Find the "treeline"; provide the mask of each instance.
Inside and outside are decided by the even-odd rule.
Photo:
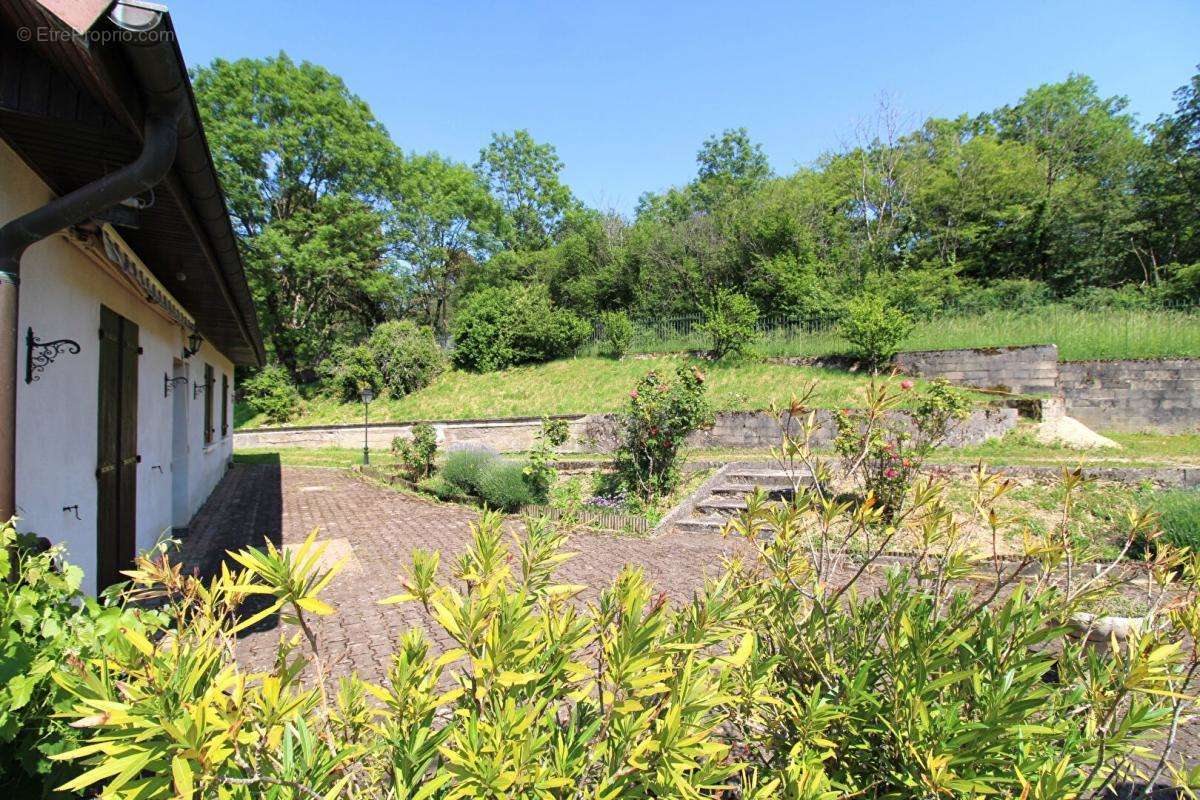
[[[724,289],[748,296],[764,315],[835,318],[857,294],[873,293],[917,316],[942,309],[1026,305],[1066,298],[1083,305],[1191,302],[1200,290],[1200,73],[1175,93],[1175,111],[1140,127],[1122,97],[1104,97],[1091,79],[1078,75],[1028,91],[1018,102],[978,116],[907,123],[887,105],[856,131],[856,142],[790,175],[777,175],[745,129],[732,129],[706,139],[697,155],[697,176],[686,185],[643,195],[632,218],[584,206],[561,180],[562,163],[551,144],[537,142],[525,131],[494,135],[473,165],[400,150],[363,101],[326,69],[282,56],[263,60],[218,61],[194,74],[197,97],[243,245],[243,253],[272,356],[296,379],[312,379],[340,346],[363,342],[378,323],[403,317],[448,333],[474,293],[508,287],[539,287],[556,307],[590,320],[617,308],[636,318],[692,314]]]

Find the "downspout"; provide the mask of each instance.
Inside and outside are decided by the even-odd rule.
[[[129,9],[120,2],[108,18],[129,35],[124,45],[140,85],[147,91],[142,150],[135,161],[0,227],[0,522],[10,519],[15,513],[16,447],[16,417],[19,287],[21,257],[30,246],[66,228],[82,222],[128,198],[147,191],[160,182],[172,166],[177,148],[179,121],[184,109],[185,87],[170,38],[153,35],[162,20],[162,13],[149,11],[130,18]]]

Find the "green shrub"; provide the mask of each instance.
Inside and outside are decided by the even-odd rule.
[[[687,435],[712,423],[712,411],[705,397],[704,376],[698,369],[680,366],[674,380],[665,379],[654,372],[647,373],[630,393],[628,410],[621,418],[620,442],[614,457],[614,468],[617,481],[633,494],[646,500],[668,492],[678,483],[680,457]]]
[[[420,481],[430,476],[434,470],[437,449],[436,432],[432,425],[425,423],[420,423],[412,427],[412,436],[408,439],[394,437],[390,449],[399,459],[409,480]]]
[[[544,285],[511,285],[504,287],[483,289],[466,297],[457,310],[452,328],[454,343],[453,362],[462,369],[484,372],[503,369],[520,364],[539,363],[573,354],[590,336],[591,329],[587,322],[570,310],[555,308]]]
[[[418,482],[417,488],[442,500],[452,502],[464,499],[468,496],[458,487],[450,482],[440,475],[435,475]]]
[[[337,345],[330,358],[323,363],[324,380],[325,386],[344,402],[359,402],[362,391],[369,388],[378,395],[383,387],[383,379],[372,351],[367,345]]]
[[[493,459],[482,466],[477,481],[477,495],[490,508],[507,512],[516,512],[523,506],[533,502],[533,498],[527,478],[525,464],[498,459]]]
[[[964,392],[942,380],[935,381],[917,395],[905,413],[901,414],[900,410],[912,388],[912,381],[904,380],[897,385],[892,381],[871,387],[873,408],[866,410],[839,409],[835,416],[838,434],[833,447],[847,466],[847,477],[854,481],[864,496],[872,496],[885,521],[890,521],[902,508],[910,488],[930,454],[943,443],[955,424],[970,414],[971,402]],[[865,424],[866,414],[885,414],[872,424]]]
[[[241,384],[242,400],[256,413],[265,416],[270,424],[283,424],[294,418],[300,411],[301,399],[285,368],[277,364],[269,364]]]
[[[1088,287],[1066,298],[1068,304],[1076,308],[1086,310],[1116,309],[1125,310],[1147,309],[1157,307],[1162,302],[1162,293],[1136,284],[1126,284],[1118,288],[1102,287]]]
[[[622,311],[607,311],[601,313],[599,319],[603,339],[604,351],[613,358],[619,359],[626,355],[631,347],[634,334],[634,326],[626,313]]]
[[[524,468],[532,503],[544,503],[548,500],[549,492],[557,477],[557,471],[552,465],[555,449],[565,443],[569,435],[569,427],[566,420],[543,418],[535,446],[530,453],[530,464]]]
[[[740,357],[748,353],[759,337],[756,327],[759,316],[758,309],[750,299],[744,295],[723,288],[718,290],[710,302],[702,307],[704,319],[698,329],[709,341],[709,354],[711,358]]]
[[[991,524],[1032,536],[1011,562],[980,559],[963,546],[977,542],[943,506],[940,486],[914,487],[915,501],[887,527],[868,506],[846,505],[800,483],[793,499],[773,503],[757,492],[729,527],[742,552],[681,604],[655,591],[638,567],[625,567],[592,603],[576,601],[583,587],[560,583],[568,535],[541,518],[528,520],[521,535],[508,536],[501,515],[489,512],[470,526],[464,551],[443,569],[440,553],[416,549],[391,604],[418,604],[437,627],[437,648],[419,626],[400,636],[381,681],[349,676],[335,684],[321,667],[329,655],[313,618],[336,612],[319,597],[338,569],[325,569],[316,535],[283,553],[272,545],[229,553],[235,567],[205,582],[167,561],[138,561],[132,597],[159,598],[173,625],[152,637],[124,627],[104,658],[67,659],[56,668],[59,686],[73,701],[63,714],[81,745],[63,756],[82,773],[63,789],[88,796],[169,800],[173,798],[359,798],[688,798],[692,800],[982,798],[1073,800],[1140,777],[1176,777],[1155,767],[1155,751],[1194,707],[1186,682],[1200,665],[1193,642],[1200,631],[1200,582],[1191,568],[1175,581],[1168,558],[1145,572],[1154,621],[1110,654],[1072,634],[1077,614],[1120,589],[1127,578],[1108,570],[1062,570],[1089,557],[1068,536],[1033,534],[991,505],[1007,482],[981,473],[972,525]],[[288,627],[260,672],[246,673],[230,645],[240,631],[272,612]],[[904,537],[921,536],[928,547],[923,558],[885,564],[875,557],[846,560],[838,547],[866,535],[873,553]],[[817,459],[807,427],[801,439],[786,442],[789,454],[805,464]],[[246,597],[265,597],[270,605],[251,618],[238,607]],[[1070,516],[1077,477],[1067,471],[1063,514]]]
[[[889,306],[881,297],[871,294],[860,294],[849,301],[841,325],[841,334],[851,345],[855,354],[866,362],[874,370],[879,370],[898,352],[902,343],[912,330],[913,324],[906,314],[897,308]]]
[[[1032,310],[1038,307],[1050,304],[1053,300],[1053,294],[1048,286],[1043,282],[1026,279],[1002,279],[981,285],[972,283],[964,286],[957,305],[959,311],[971,312]]]
[[[55,564],[62,555],[61,549],[39,547],[34,537],[17,534],[11,523],[0,523],[0,786],[15,797],[61,796],[51,791],[81,771],[78,765],[50,760],[51,756],[74,749],[85,734],[54,715],[71,711],[71,698],[53,680],[72,664],[126,648],[122,627],[144,636],[161,626],[162,616],[150,611],[132,612],[80,594],[81,571],[73,566]]]
[[[465,494],[478,494],[480,477],[484,466],[496,459],[495,454],[489,451],[477,450],[457,450],[449,453],[441,470],[441,476]]]
[[[394,397],[400,397],[425,387],[446,369],[446,358],[429,328],[419,326],[408,320],[394,320],[379,324],[371,333],[368,345],[380,374],[381,385]]]

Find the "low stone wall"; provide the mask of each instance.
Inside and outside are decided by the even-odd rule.
[[[532,447],[541,426],[541,418],[513,418],[489,420],[432,421],[440,448],[474,445],[489,447],[501,452],[527,451]],[[235,431],[234,446],[239,449],[258,448],[362,448],[364,441],[363,425],[351,425],[269,428]],[[372,423],[366,438],[372,450],[387,450],[395,436],[410,438],[415,423]],[[581,416],[562,417],[567,420],[571,436],[563,452],[591,452],[584,447],[583,436],[586,417]]]
[[[528,451],[533,445],[542,423],[536,418],[451,421],[432,421],[441,448],[470,445],[487,447],[502,452]],[[700,448],[762,449],[778,444],[781,436],[781,418],[766,412],[719,412],[711,429],[694,433],[688,440],[688,446]],[[234,432],[235,449],[306,448],[338,447],[354,449],[363,447],[363,427],[359,425],[257,429]],[[618,417],[611,414],[566,417],[571,436],[559,452],[570,453],[611,452],[617,444]],[[1013,408],[993,407],[976,411],[952,430],[947,446],[962,446],[1000,437],[1017,424],[1017,411]],[[414,423],[384,424],[370,426],[367,442],[374,451],[388,449],[394,436],[409,437]],[[820,426],[816,438],[819,445],[829,444],[837,434],[831,411],[821,411],[817,413]]]
[[[1064,362],[1059,365],[1060,379],[1067,414],[1098,430],[1122,432],[1156,431],[1173,433],[1200,432],[1200,359],[1149,359],[1145,360]]]
[[[954,384],[986,389],[994,389],[1023,394],[1057,394],[1059,389],[1059,366],[1057,346],[1052,344],[1023,347],[982,348],[903,352],[893,358],[893,365],[904,373],[931,379],[942,378]]]

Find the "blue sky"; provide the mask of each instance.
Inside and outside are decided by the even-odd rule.
[[[855,123],[871,113],[882,91],[915,118],[975,113],[1017,100],[1027,88],[1080,71],[1095,78],[1104,94],[1124,94],[1143,123],[1172,108],[1171,91],[1188,80],[1200,59],[1200,4],[1194,0],[950,2],[655,2],[387,2],[372,0],[168,0],[189,66],[203,65],[214,58],[261,57],[279,52],[321,64],[344,77],[350,89],[367,101],[401,147],[473,162],[493,131],[528,128],[537,140],[553,142],[566,165],[564,179],[587,204],[629,212],[642,191],[687,182],[695,172],[694,154],[705,137],[726,127],[745,126],[762,143],[776,171],[790,171],[851,138]]]

